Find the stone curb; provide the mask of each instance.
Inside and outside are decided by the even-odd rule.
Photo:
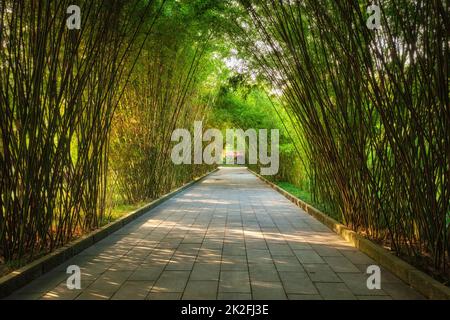
[[[358,234],[354,231],[338,222],[310,205],[294,196],[255,172],[248,168],[247,169],[252,173],[306,212],[321,222],[344,239],[362,252],[366,254],[406,283],[429,299],[438,300],[450,300],[450,288],[441,283],[404,261],[387,250]]]
[[[142,215],[152,209],[207,177],[219,169],[216,169],[204,175],[149,203],[142,207],[131,212],[108,224],[63,246],[44,256],[0,278],[0,299],[5,297],[51,270],[55,267],[106,237]]]

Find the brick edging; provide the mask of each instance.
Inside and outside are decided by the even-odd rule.
[[[247,169],[264,182],[277,191],[306,212],[321,222],[344,239],[362,252],[366,254],[406,283],[429,299],[435,299],[450,300],[450,288],[439,282],[423,272],[419,270],[380,246],[365,238],[349,228],[333,219],[312,206],[303,201],[271,182],[247,167]]]
[[[108,224],[81,237],[26,265],[0,278],[0,299],[5,297],[61,264],[65,261],[76,255],[87,248],[98,242],[127,224],[176,195],[207,177],[218,170],[218,167],[212,171],[199,177],[188,183],[133,211]]]

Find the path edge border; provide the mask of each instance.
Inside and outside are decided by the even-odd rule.
[[[450,288],[441,283],[425,273],[419,270],[393,254],[386,249],[373,242],[333,219],[314,207],[291,194],[247,167],[248,172],[249,171],[282,195],[326,226],[362,252],[366,254],[406,283],[429,299],[438,300],[450,300]]]
[[[156,199],[145,205],[124,215],[116,220],[81,237],[28,264],[0,278],[0,299],[7,297],[15,291],[48,272],[59,265],[91,246],[98,242],[159,205],[204,179],[220,169],[217,168],[209,172]]]

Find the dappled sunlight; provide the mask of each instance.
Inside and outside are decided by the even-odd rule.
[[[46,293],[43,298],[46,299],[59,299],[60,297],[60,295],[53,291],[49,291],[51,292]]]

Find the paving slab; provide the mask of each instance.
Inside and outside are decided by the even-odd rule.
[[[253,299],[258,300],[287,300],[287,296],[283,287],[283,284],[279,281],[274,282],[270,281],[252,281],[251,283]]]
[[[226,292],[241,293],[251,293],[250,284],[250,280],[248,271],[221,271],[220,277],[219,288],[220,293]]]
[[[316,286],[321,296],[326,300],[356,300],[357,298],[344,283],[317,283]]]
[[[125,281],[116,293],[112,296],[112,300],[145,300],[154,285],[154,281]]]
[[[209,281],[199,280],[193,280],[189,281],[181,299],[186,300],[215,300],[217,297],[218,281],[213,281],[207,280]]]
[[[202,280],[217,281],[219,280],[220,270],[220,265],[218,264],[206,263],[195,263],[193,267],[193,269],[190,275],[190,280]]]
[[[369,290],[366,285],[367,277],[367,267],[376,263],[371,258],[354,248],[337,235],[243,168],[223,168],[141,216],[124,227],[12,294],[8,299],[145,299],[153,300],[190,299],[286,299],[296,300],[319,299],[423,299],[421,295],[381,267],[381,290]],[[69,290],[66,284],[67,277],[66,270],[69,265],[78,265],[81,270],[81,289]]]

